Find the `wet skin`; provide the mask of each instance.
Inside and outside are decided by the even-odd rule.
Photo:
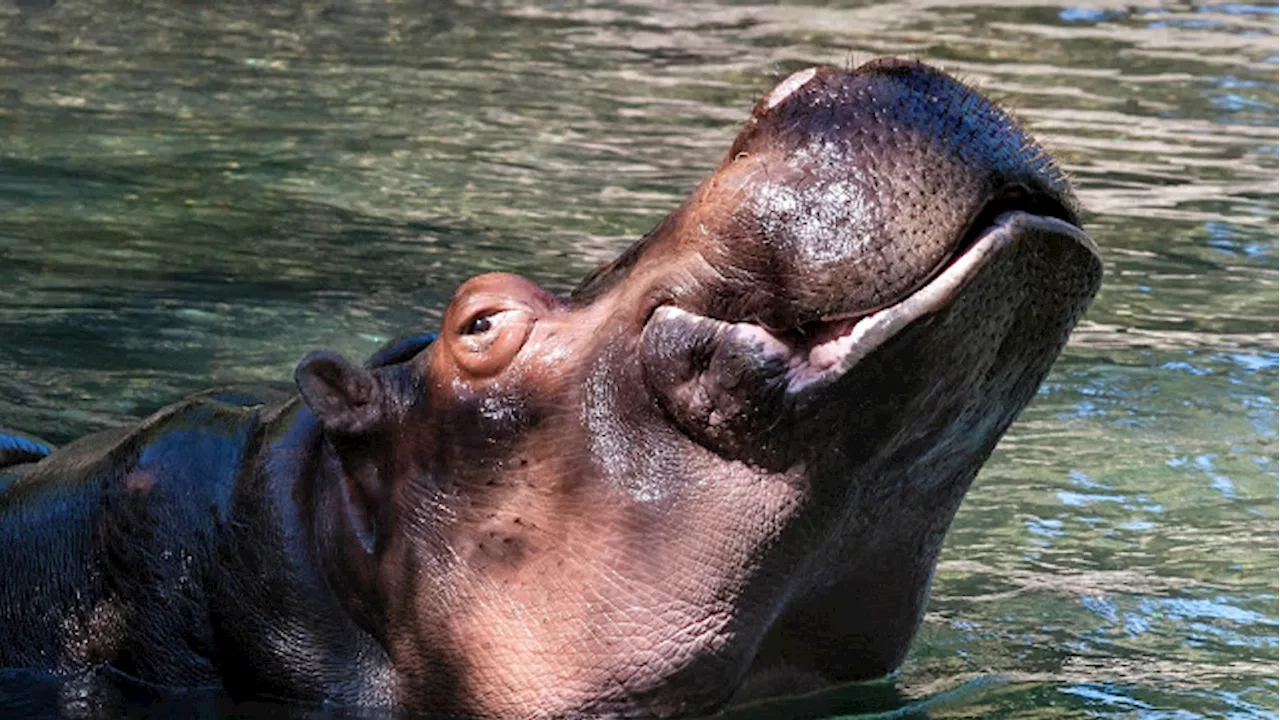
[[[1033,394],[1102,280],[1097,248],[1081,230],[1068,184],[1041,149],[997,107],[939,72],[915,63],[879,59],[850,73],[824,67],[795,74],[762,99],[719,167],[657,228],[562,299],[510,274],[479,276],[458,289],[434,342],[424,336],[387,349],[362,368],[329,353],[312,353],[296,369],[299,395],[260,405],[251,397],[205,395],[168,407],[140,424],[82,439],[41,460],[0,471],[0,665],[72,673],[101,664],[163,686],[219,685],[234,695],[387,706],[481,717],[678,715],[713,710],[747,680],[785,676],[816,684],[880,676],[898,666],[921,619],[936,558],[957,505],[998,439]]]

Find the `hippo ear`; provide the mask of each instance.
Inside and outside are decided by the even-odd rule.
[[[383,417],[382,388],[376,377],[368,371],[331,352],[314,352],[303,358],[295,372],[295,380],[305,402],[318,417],[325,429],[336,434],[349,435],[361,434],[373,429]]]

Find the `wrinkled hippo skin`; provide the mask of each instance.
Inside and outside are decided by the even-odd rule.
[[[309,355],[296,369],[297,395],[261,404],[252,396],[206,394],[166,408],[137,425],[83,438],[37,462],[12,466],[0,484],[0,665],[68,674],[99,666],[161,686],[219,686],[232,696],[391,707],[479,717],[666,716],[713,710],[748,678],[786,674],[833,682],[880,676],[898,666],[921,619],[937,554],[957,505],[999,438],[1034,393],[1100,284],[1101,264],[1064,179],[1043,151],[996,106],[938,71],[916,63],[878,59],[852,72],[823,67],[794,74],[762,99],[717,170],[649,234],[562,299],[510,274],[479,276],[458,289],[434,341],[426,336],[390,347],[362,368],[328,352]]]

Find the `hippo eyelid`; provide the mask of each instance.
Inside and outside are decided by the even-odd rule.
[[[457,335],[472,341],[481,341],[487,336],[504,331],[512,323],[529,314],[524,308],[516,307],[489,308],[478,312],[462,323]],[[481,346],[475,347],[488,347],[486,342]]]
[[[490,306],[475,310],[456,325],[456,333],[458,337],[473,340],[479,340],[496,332],[500,332],[516,317],[523,313],[528,313],[525,308],[517,306],[502,306],[496,307]]]
[[[453,332],[460,336],[482,335],[500,326],[501,322],[498,318],[505,313],[522,308],[507,297],[477,294],[462,300],[452,322]]]

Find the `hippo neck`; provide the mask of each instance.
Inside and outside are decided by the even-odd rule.
[[[245,464],[230,501],[229,516],[218,539],[219,592],[210,600],[212,614],[218,617],[216,646],[226,649],[226,663],[218,662],[223,685],[234,695],[267,695],[303,701],[358,705],[385,706],[391,702],[388,664],[379,644],[349,612],[332,569],[343,563],[328,536],[343,525],[335,517],[334,487],[341,481],[333,475],[327,456],[332,452],[314,415],[297,400],[263,411],[254,439],[255,447]]]

